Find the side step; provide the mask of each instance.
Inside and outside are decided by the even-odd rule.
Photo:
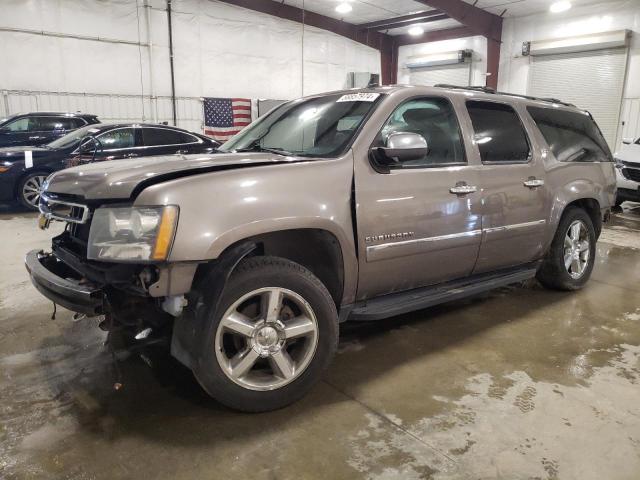
[[[495,273],[469,277],[440,285],[420,288],[407,291],[380,296],[355,305],[351,311],[348,320],[369,321],[378,320],[405,313],[426,308],[443,303],[468,297],[494,289],[533,278],[536,274],[537,268],[528,264],[525,268],[513,269],[500,273]]]

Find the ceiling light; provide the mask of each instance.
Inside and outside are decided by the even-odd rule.
[[[424,32],[423,28],[419,26],[410,27],[408,31],[409,35],[416,36],[422,35]]]
[[[352,11],[352,6],[348,3],[341,3],[335,8],[336,12],[344,14],[348,13]]]
[[[559,1],[552,4],[551,3],[550,10],[551,12],[556,13],[563,12],[569,10],[572,6],[571,2],[567,1]]]

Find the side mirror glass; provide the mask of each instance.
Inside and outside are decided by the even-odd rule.
[[[622,141],[623,144],[628,145],[632,144],[633,143],[633,139],[631,138],[624,138]]]
[[[372,148],[372,154],[376,162],[381,165],[387,167],[407,161],[420,159],[427,155],[429,150],[426,139],[420,134],[409,132],[391,132],[387,138],[386,147],[376,147]]]

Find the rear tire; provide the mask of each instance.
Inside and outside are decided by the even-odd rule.
[[[279,257],[252,257],[241,262],[227,281],[216,312],[207,311],[201,347],[195,357],[193,368],[195,376],[208,394],[229,408],[249,412],[260,412],[279,409],[300,399],[318,382],[335,354],[338,338],[338,318],[335,304],[325,286],[310,271],[298,264]],[[202,285],[200,291],[205,298],[210,286]]]
[[[583,209],[576,207],[569,207],[564,213],[560,221],[549,251],[537,273],[536,277],[541,284],[547,288],[567,291],[576,290],[582,288],[590,278],[594,265],[596,250],[596,234],[590,217]]]
[[[30,172],[21,179],[18,185],[17,194],[17,198],[21,206],[30,210],[38,210],[39,200],[43,184],[48,174],[45,172]]]

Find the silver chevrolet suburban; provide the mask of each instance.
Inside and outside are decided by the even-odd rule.
[[[535,277],[548,288],[572,290],[582,287],[591,276],[599,233],[616,196],[614,165],[608,146],[590,114],[558,100],[499,94],[485,88],[391,86],[326,93],[288,102],[252,124],[211,155],[153,157],[80,166],[55,173],[46,180],[40,201],[40,228],[47,228],[51,221],[67,222],[63,233],[53,238],[51,252],[29,251],[25,260],[35,288],[56,304],[98,320],[110,335],[124,332],[131,344],[164,343],[176,358],[191,369],[204,389],[222,404],[244,411],[264,411],[283,407],[304,395],[321,377],[335,353],[340,321],[375,320],[457,299]]]

